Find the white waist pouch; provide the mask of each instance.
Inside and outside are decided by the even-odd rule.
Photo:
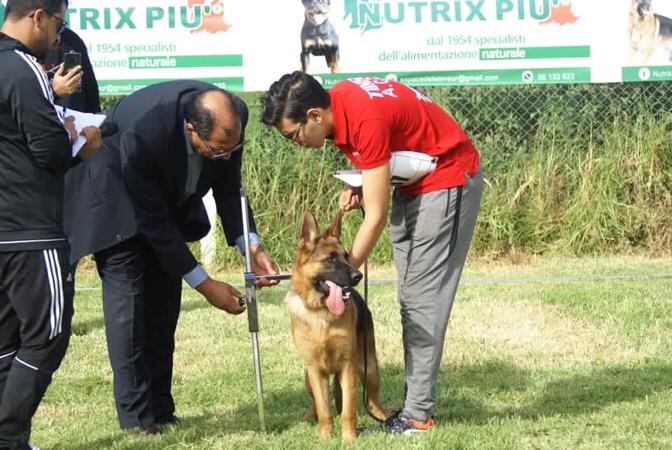
[[[414,184],[436,168],[438,157],[432,156],[422,153],[411,151],[394,151],[392,155],[390,163],[391,175],[391,184],[394,186],[409,186]],[[354,187],[358,187],[362,186],[362,177],[361,170],[357,169],[355,170],[342,170],[333,172],[333,176]]]

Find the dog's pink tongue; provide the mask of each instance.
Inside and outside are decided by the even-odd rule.
[[[345,309],[345,304],[343,298],[342,288],[334,283],[330,281],[326,281],[326,282],[330,289],[329,295],[326,301],[326,305],[330,312],[338,316],[342,315]]]

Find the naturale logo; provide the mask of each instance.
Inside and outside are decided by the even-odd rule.
[[[81,30],[133,30],[141,28],[152,29],[187,29],[193,33],[200,32],[215,33],[226,32],[231,26],[224,21],[225,10],[223,0],[187,0],[181,5],[162,5],[158,4],[141,7],[116,7],[112,6],[92,8],[85,7],[77,8],[72,7],[68,9],[66,20],[75,27]]]
[[[344,0],[345,12],[345,19],[350,21],[350,28],[358,29],[362,32],[379,29],[388,24],[415,23],[485,22],[490,21],[533,21],[563,24],[576,22],[577,18],[571,11],[572,0],[450,0],[446,1]]]

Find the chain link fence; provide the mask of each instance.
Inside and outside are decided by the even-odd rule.
[[[554,134],[556,140],[566,137],[584,142],[584,148],[604,146],[605,139],[613,133],[614,126],[632,124],[643,118],[669,122],[669,115],[672,110],[672,97],[669,82],[655,83],[636,83],[561,85],[533,85],[424,88],[426,93],[444,106],[467,131],[480,150],[488,159],[488,164],[498,166],[506,163],[515,152],[531,152],[533,142],[547,139],[550,134]]]
[[[643,251],[652,254],[669,254],[672,250],[672,238],[669,231],[672,224],[672,102],[669,82],[588,85],[535,85],[424,89],[427,93],[441,103],[467,131],[479,149],[485,170],[487,185],[474,245],[476,253],[500,255],[518,251],[528,253],[562,252],[575,255]]]
[[[672,109],[672,94],[669,81],[652,83],[618,83],[612,84],[484,86],[418,87],[447,110],[468,133],[481,152],[487,153],[494,165],[504,161],[513,153],[529,149],[531,142],[542,133],[547,133],[552,130],[582,138],[587,146],[599,145],[607,134],[612,133],[614,124],[631,123],[642,117],[655,118],[666,121]],[[244,97],[253,110],[261,111],[260,93],[243,93]],[[121,97],[103,97],[102,102],[104,111]],[[250,128],[256,131],[258,117],[253,115],[250,119]],[[555,130],[561,125],[564,129]]]
[[[418,88],[446,109],[467,132],[479,150],[486,178],[486,189],[471,254],[497,257],[515,252],[538,254],[552,252],[576,255],[639,251],[661,254],[672,254],[672,100],[669,83],[650,83],[436,87]],[[333,216],[341,183],[328,182],[331,171],[347,167],[348,162],[330,145],[322,151],[296,149],[261,123],[262,93],[242,93],[250,109],[243,177],[260,231],[276,260],[282,264],[291,264],[295,250],[298,222],[304,209],[312,210],[322,224]],[[214,263],[221,267],[239,266],[241,258],[231,251],[224,251],[225,243],[217,226],[217,249]],[[391,263],[390,247],[382,244],[377,246],[371,258],[374,263]],[[345,241],[352,239],[360,220],[351,215],[343,229]],[[106,106],[116,99],[105,98]],[[198,245],[191,248],[198,254]]]

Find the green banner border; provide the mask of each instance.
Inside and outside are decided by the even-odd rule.
[[[448,71],[426,72],[382,72],[323,74],[314,75],[322,84],[327,89],[339,81],[350,78],[363,77],[374,77],[390,79],[414,86],[457,86],[480,85],[506,85],[529,84],[584,84],[591,83],[591,67],[564,67],[562,68],[540,68],[518,69],[484,70]]]
[[[672,66],[629,66],[622,68],[621,82],[649,82],[672,81]]]
[[[175,78],[169,78],[161,79],[158,78],[154,79],[110,80],[98,80],[99,90],[101,96],[121,96],[128,95],[144,87],[154,84],[162,82],[175,80]],[[193,78],[195,79],[211,83],[221,88],[233,91],[240,92],[244,91],[244,77],[216,77],[214,78]]]

